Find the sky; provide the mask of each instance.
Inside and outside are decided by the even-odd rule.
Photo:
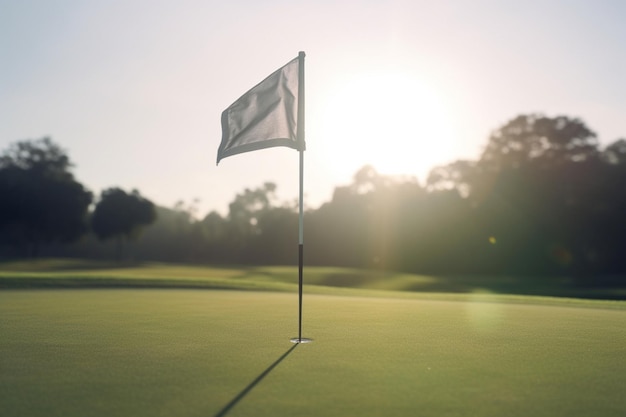
[[[200,218],[213,209],[224,215],[236,194],[269,181],[276,182],[279,201],[298,200],[298,152],[287,148],[274,148],[228,157],[215,166],[216,154],[221,138],[220,113],[255,84],[302,52],[306,52],[306,143],[304,179],[305,206],[313,209],[330,200],[335,187],[351,183],[355,171],[369,163],[382,174],[414,177],[423,184],[430,169],[459,159],[477,159],[491,132],[519,114],[538,113],[579,117],[597,134],[602,147],[626,135],[626,2],[619,0],[440,1],[424,0],[213,1],[103,0],[0,0],[0,152],[16,141],[49,136],[70,154],[76,178],[97,195],[108,187],[134,189],[161,206],[172,207],[181,199],[187,207],[194,205]]]

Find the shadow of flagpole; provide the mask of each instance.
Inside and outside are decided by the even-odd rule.
[[[295,344],[289,349],[257,377],[216,414],[214,417],[223,417],[242,399],[264,378],[282,361],[299,345]]]

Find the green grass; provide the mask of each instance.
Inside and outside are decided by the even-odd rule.
[[[24,416],[218,416],[222,410],[226,416],[524,416],[626,416],[626,311],[595,302],[579,302],[587,308],[573,307],[567,304],[547,305],[512,303],[413,299],[304,294],[304,336],[314,338],[314,343],[299,345],[285,356],[292,345],[287,340],[297,332],[297,296],[292,293],[158,289],[0,290],[0,413],[3,417]],[[264,372],[282,356],[282,360],[261,379]]]
[[[197,266],[155,263],[120,264],[112,262],[103,262],[67,259],[44,259],[33,261],[11,262],[0,262],[0,288],[194,288],[292,292],[297,290],[298,272],[296,266],[230,267]],[[626,299],[626,279],[624,288],[585,288],[574,285],[569,277],[492,276],[484,275],[435,276],[349,268],[305,266],[304,275],[305,285],[308,293],[329,294],[386,296],[410,298],[441,298],[462,300],[473,299],[479,293],[484,299],[487,294],[497,295],[499,301],[505,300],[510,301],[521,295],[526,296],[620,300]]]
[[[626,382],[626,302],[576,299],[562,296],[594,296],[584,289],[572,289],[563,276],[541,281],[520,277],[457,276],[441,277],[341,268],[305,267],[305,335],[316,341],[292,349],[288,339],[297,332],[297,267],[215,267],[157,264],[122,264],[76,260],[46,259],[26,262],[3,262],[0,268],[0,328],[0,402],[3,416],[182,416],[371,415],[428,416],[625,415],[626,401],[621,392]],[[619,289],[600,294],[619,298]]]

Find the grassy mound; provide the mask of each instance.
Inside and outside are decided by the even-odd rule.
[[[0,288],[188,288],[227,289],[265,291],[297,291],[298,272],[296,266],[229,267],[196,266],[155,263],[131,263],[127,264],[67,259],[44,259],[33,261],[0,263]],[[408,297],[441,297],[463,299],[480,294],[554,296],[559,297],[620,300],[626,298],[626,289],[612,288],[583,288],[573,285],[571,280],[566,277],[528,277],[468,275],[462,276],[433,276],[383,271],[348,268],[305,266],[304,279],[308,293]]]

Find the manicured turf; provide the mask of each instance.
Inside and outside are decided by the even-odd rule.
[[[297,291],[298,271],[296,266],[229,267],[197,266],[156,263],[133,263],[127,264],[69,259],[43,259],[34,261],[10,262],[0,262],[0,288],[185,288],[228,289],[266,291]],[[622,279],[625,288],[613,287],[585,288],[574,284],[570,277],[483,276],[479,275],[440,276],[422,275],[388,271],[364,270],[349,268],[305,266],[305,284],[309,293],[384,296],[411,298],[466,299],[474,294],[524,295],[594,299],[626,300],[626,279]],[[515,297],[509,297],[504,301],[510,301]]]
[[[305,295],[304,335],[315,341],[292,348],[288,340],[297,332],[297,297],[292,293],[157,289],[135,289],[65,290],[0,290],[0,413],[3,417],[28,416],[370,416],[626,416],[626,310],[605,308],[603,303],[536,305],[531,300],[526,304],[430,300],[320,295]]]

